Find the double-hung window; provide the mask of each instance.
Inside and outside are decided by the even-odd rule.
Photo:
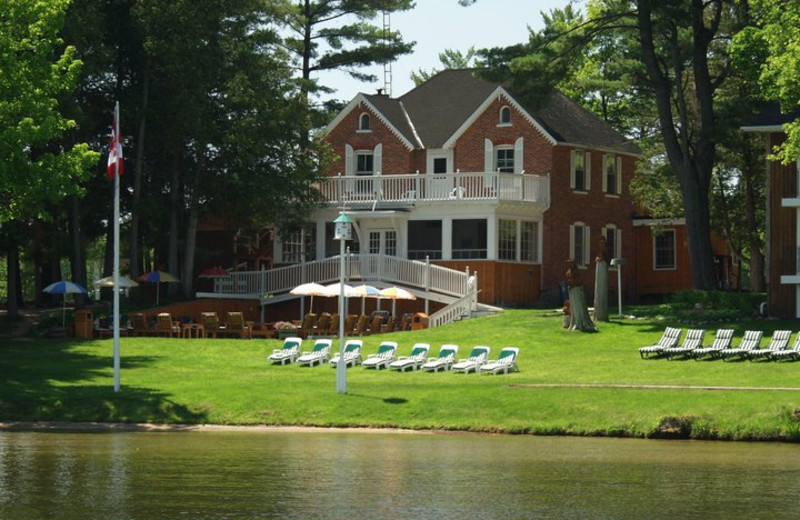
[[[573,150],[571,156],[571,171],[570,180],[571,188],[577,192],[586,192],[590,190],[591,184],[590,161],[590,153],[583,150]]]
[[[654,257],[654,270],[673,270],[676,268],[675,251],[675,229],[662,230],[662,231],[655,235],[653,240],[654,248],[653,259]]]
[[[514,166],[515,156],[513,147],[496,147],[496,172],[512,173],[515,171]]]
[[[578,267],[585,268],[589,265],[589,257],[590,253],[589,248],[590,228],[581,222],[577,222],[570,226],[570,256]]]
[[[617,195],[621,194],[621,162],[618,156],[610,154],[606,154],[603,158],[603,189],[604,193],[612,195]]]

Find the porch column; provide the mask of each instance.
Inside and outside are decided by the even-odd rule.
[[[452,226],[452,218],[448,217],[442,218],[442,260],[452,260],[452,235],[453,231]]]
[[[496,260],[498,256],[497,254],[498,242],[497,238],[498,218],[497,216],[491,216],[487,218],[487,260]]]
[[[325,249],[327,237],[325,235],[326,222],[322,221],[318,221],[316,224],[316,244],[315,259],[320,260],[325,258]]]

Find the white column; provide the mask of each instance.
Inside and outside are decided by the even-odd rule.
[[[442,219],[442,260],[452,260],[452,235],[453,231],[452,226],[452,218],[447,217]]]
[[[497,251],[498,245],[497,233],[498,223],[498,218],[496,215],[492,215],[487,218],[487,259],[490,260],[496,260],[498,257]]]

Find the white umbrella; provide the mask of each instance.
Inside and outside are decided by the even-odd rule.
[[[313,312],[313,308],[314,296],[329,296],[326,291],[326,287],[320,284],[314,282],[310,282],[299,285],[290,291],[290,294],[305,296],[310,296],[311,298],[310,312]]]
[[[65,304],[66,294],[86,294],[88,291],[82,285],[67,281],[60,281],[49,285],[43,289],[43,292],[53,294],[62,294],[62,329],[65,325]]]
[[[136,287],[140,284],[126,276],[120,276],[119,279],[120,285],[119,283],[120,288],[129,288]],[[99,287],[114,287],[114,280],[113,276],[108,276],[95,281],[94,284]]]
[[[339,296],[341,288],[340,283],[336,282],[325,286],[324,296],[331,297]],[[344,290],[344,294],[345,298],[353,297],[353,287],[349,285],[345,284],[343,286]]]
[[[369,297],[370,298],[380,298],[380,290],[375,287],[370,285],[363,284],[353,288],[351,296],[361,298],[361,313],[365,315],[365,299]]]
[[[402,299],[409,300],[415,300],[416,296],[409,291],[405,289],[398,287],[388,287],[380,291],[382,298],[387,298],[392,300],[392,315],[396,315],[396,300]]]

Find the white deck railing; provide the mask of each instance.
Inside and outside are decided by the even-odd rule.
[[[409,260],[391,256],[372,254],[349,254],[346,258],[346,277],[349,283],[356,281],[378,281],[401,285],[455,297],[460,297],[468,292],[468,273],[432,264],[426,261]],[[326,259],[287,266],[269,270],[232,272],[230,277],[215,279],[214,294],[239,296],[243,298],[262,298],[269,294],[273,295],[287,292],[299,285],[307,282],[332,283],[339,279],[340,257],[338,255]]]
[[[382,203],[412,204],[432,202],[469,200],[498,201],[515,201],[537,203],[549,206],[549,176],[493,172],[483,172],[465,173],[459,172],[444,174],[405,174],[340,176],[324,179],[319,186],[323,199],[331,203],[341,204],[357,202],[364,203]]]

